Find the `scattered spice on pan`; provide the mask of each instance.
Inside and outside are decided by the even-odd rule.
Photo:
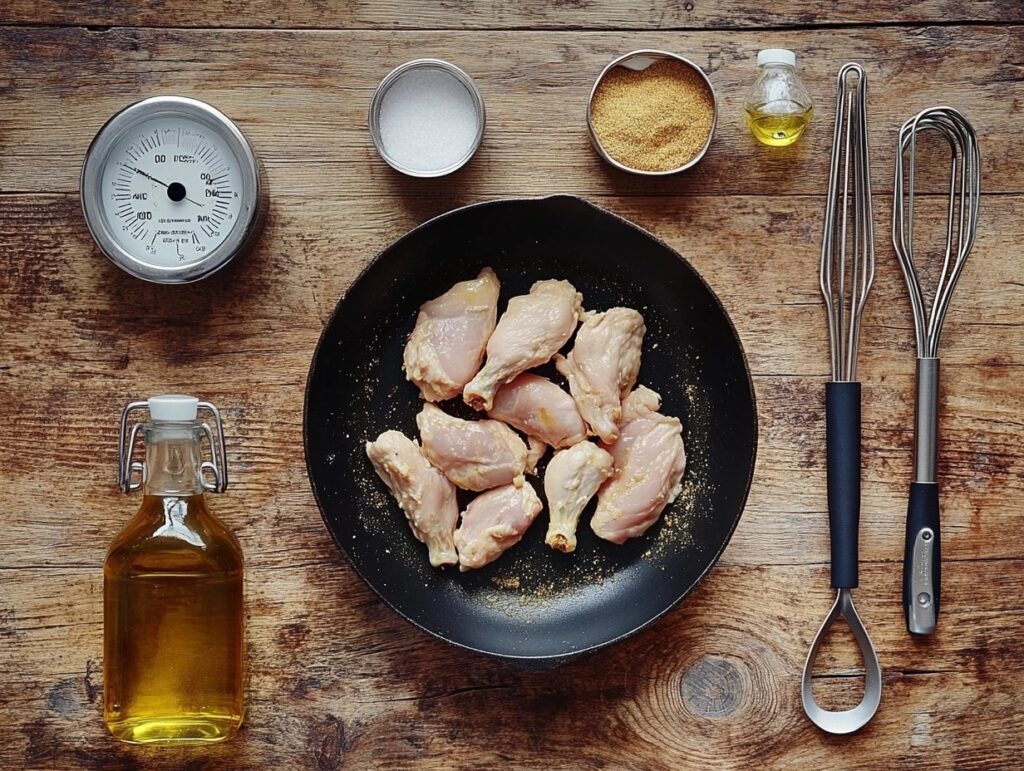
[[[637,71],[621,66],[612,68],[598,84],[591,108],[591,125],[604,151],[621,164],[637,170],[660,172],[678,169],[700,154],[712,132],[715,108],[713,95],[701,74],[680,61],[666,58],[656,61],[644,70]]]

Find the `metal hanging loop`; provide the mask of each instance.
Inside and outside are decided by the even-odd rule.
[[[134,423],[129,429],[128,424],[131,412],[148,408],[148,401],[136,401],[128,404],[124,409],[121,415],[118,450],[118,487],[124,492],[132,492],[137,490],[141,487],[144,474],[144,463],[140,461],[132,461],[137,438],[142,426],[142,423]],[[137,481],[133,480],[134,472],[139,472],[140,477]]]
[[[815,637],[804,665],[801,693],[804,710],[810,720],[821,729],[834,734],[847,734],[858,730],[869,722],[876,712],[880,703],[882,688],[881,668],[874,646],[855,608],[850,590],[844,588],[838,590],[835,602]],[[861,702],[853,709],[842,711],[829,711],[822,708],[815,702],[812,691],[813,666],[826,633],[840,616],[847,621],[859,648],[865,665],[865,687]]]
[[[216,436],[207,422],[203,422],[202,426],[209,443],[212,460],[201,463],[201,471],[209,470],[213,475],[215,480],[211,483],[207,481],[204,473],[203,478],[204,489],[212,492],[223,493],[228,487],[228,473],[226,455],[226,448],[221,417],[218,409],[210,402],[199,402],[198,407],[199,411],[206,410],[213,417],[216,428]]]

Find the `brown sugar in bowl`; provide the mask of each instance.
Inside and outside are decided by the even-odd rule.
[[[621,56],[607,65],[598,77],[591,92],[587,116],[588,126],[594,147],[604,160],[619,169],[636,174],[658,176],[677,173],[692,167],[704,156],[711,142],[717,118],[717,106],[713,87],[704,72],[692,62],[669,52],[654,50],[638,50]]]

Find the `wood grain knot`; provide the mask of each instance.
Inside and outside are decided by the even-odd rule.
[[[103,689],[102,682],[102,666],[98,664],[90,658],[86,663],[86,668],[83,680],[87,700],[91,704],[95,703],[102,694]],[[95,682],[92,675],[98,675]]]
[[[282,649],[292,651],[296,650],[302,646],[309,634],[309,629],[304,623],[292,623],[284,626],[279,629],[277,636],[277,643]]]
[[[45,696],[46,708],[52,713],[67,716],[77,713],[83,708],[85,701],[83,690],[80,686],[80,678],[73,677],[63,679],[48,689]]]
[[[0,637],[14,637],[17,633],[16,616],[14,610],[9,608],[0,608]]]
[[[309,743],[318,771],[333,771],[342,767],[348,744],[344,723],[334,715],[328,715],[324,721],[314,724],[310,732]]]
[[[694,714],[711,718],[725,718],[736,712],[744,702],[745,694],[743,679],[733,664],[725,659],[713,656],[704,656],[693,664],[683,675],[680,686],[684,703]]]

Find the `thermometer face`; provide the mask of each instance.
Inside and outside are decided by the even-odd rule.
[[[82,180],[82,202],[88,226],[104,253],[122,268],[141,278],[162,283],[180,283],[197,280],[220,268],[247,247],[256,233],[260,211],[260,184],[258,166],[246,139],[231,121],[205,103],[174,97],[160,97],[137,103],[113,117],[97,136],[86,159]]]
[[[117,242],[127,251],[144,255],[154,264],[169,267],[200,260],[222,243],[239,215],[241,179],[238,160],[222,138],[199,123],[185,118],[160,117],[142,122],[115,144],[102,174],[103,215]]]

